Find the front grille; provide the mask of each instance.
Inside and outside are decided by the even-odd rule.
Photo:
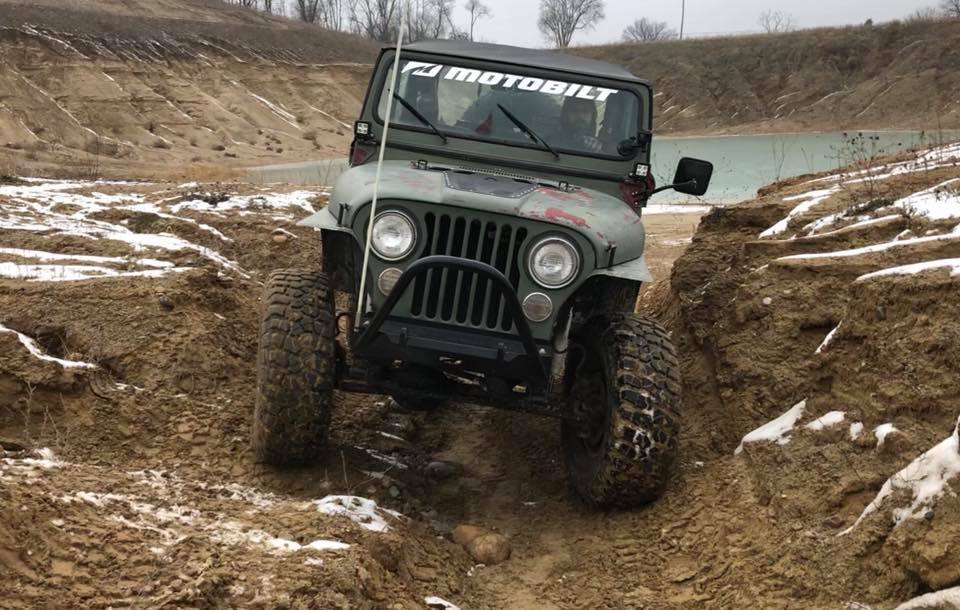
[[[432,269],[414,280],[411,313],[415,318],[507,332],[514,330],[514,323],[501,290],[490,281],[473,272],[447,269]],[[440,255],[454,256],[486,263],[494,267],[506,276],[515,291],[519,287],[523,245],[527,235],[526,229],[492,221],[447,214],[431,213],[425,215],[425,246],[421,256]]]

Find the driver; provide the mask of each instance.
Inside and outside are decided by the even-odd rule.
[[[564,148],[594,152],[601,152],[603,143],[596,137],[597,129],[597,109],[594,101],[573,97],[565,98],[561,111],[559,129],[549,141]]]

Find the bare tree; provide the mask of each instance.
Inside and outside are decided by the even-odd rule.
[[[558,47],[563,48],[568,47],[575,31],[592,29],[597,23],[605,17],[603,0],[541,0],[538,26],[544,36]]]
[[[792,15],[779,10],[769,9],[761,13],[758,22],[766,33],[776,33],[792,31],[796,29],[796,23]]]
[[[388,42],[395,39],[399,23],[398,0],[357,0],[352,17],[355,24],[355,31],[370,38],[383,42]]]
[[[676,31],[670,29],[667,22],[661,22],[649,20],[645,18],[641,18],[626,27],[623,33],[624,40],[635,42],[640,42],[675,39],[677,35]]]
[[[907,17],[907,21],[914,22],[920,21],[924,22],[929,21],[934,21],[942,19],[946,14],[935,7],[929,6],[931,7],[925,7],[918,9]]]
[[[408,9],[407,20],[408,25],[407,38],[412,42],[429,39],[439,39],[445,37],[448,32],[455,29],[452,23],[452,14],[455,0],[411,0],[407,5]]]
[[[464,7],[469,14],[469,40],[474,41],[474,31],[476,23],[481,19],[485,17],[490,16],[491,12],[488,6],[484,4],[481,0],[467,0]]]
[[[317,13],[317,23],[325,28],[339,31],[343,29],[346,15],[348,8],[344,0],[320,0]]]
[[[301,20],[307,23],[316,23],[320,14],[320,0],[295,0],[295,8],[297,17]]]
[[[945,16],[952,18],[960,18],[960,0],[942,0],[941,5],[941,9]]]

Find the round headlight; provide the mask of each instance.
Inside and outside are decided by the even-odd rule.
[[[399,260],[409,255],[413,249],[416,239],[415,224],[404,214],[397,211],[384,211],[375,217],[371,242],[374,250],[380,258],[389,261]]]
[[[575,279],[580,267],[580,257],[575,247],[568,240],[558,237],[548,237],[537,243],[531,251],[529,263],[530,274],[537,283],[546,288],[561,288],[569,284]]]

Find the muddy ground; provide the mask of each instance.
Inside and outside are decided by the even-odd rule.
[[[0,187],[0,248],[21,273],[0,281],[0,334],[0,436],[7,453],[0,465],[0,585],[2,607],[421,608],[432,595],[466,609],[535,608],[892,608],[913,596],[954,586],[960,577],[954,545],[958,502],[950,493],[918,496],[904,483],[858,521],[890,476],[951,435],[958,412],[956,383],[960,337],[956,278],[947,267],[861,279],[867,273],[903,264],[960,257],[955,217],[936,217],[897,205],[904,197],[939,184],[948,207],[960,169],[944,155],[899,173],[895,164],[859,177],[807,177],[773,187],[755,202],[698,216],[648,215],[649,258],[661,281],[643,292],[637,307],[668,325],[682,352],[686,416],[675,478],[660,502],[634,511],[598,512],[578,504],[565,483],[555,421],[455,404],[430,415],[402,411],[385,398],[338,395],[332,444],[318,466],[284,473],[253,463],[247,440],[252,409],[259,289],[270,268],[317,264],[318,236],[293,225],[296,218],[324,203],[324,192],[267,193],[240,186],[227,202],[202,203],[203,186],[128,184],[49,187],[67,199]],[[512,557],[499,565],[479,566],[449,535],[462,522],[483,526],[510,538]],[[37,281],[37,253],[107,256],[96,279]],[[805,401],[797,422],[773,442],[748,443],[735,455],[742,436]],[[837,252],[895,240],[896,248],[787,260],[788,255]],[[198,248],[141,246],[147,236],[177,236]],[[835,425],[807,426],[829,411],[844,411],[842,424]],[[942,482],[959,472],[947,451],[939,471]],[[439,459],[460,466],[441,476],[427,465]],[[45,361],[32,354],[17,333],[34,340]],[[121,274],[155,269],[158,277]]]

